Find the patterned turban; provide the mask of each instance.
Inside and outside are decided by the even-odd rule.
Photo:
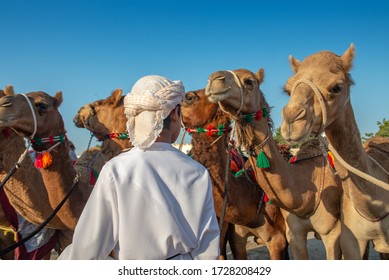
[[[127,128],[131,142],[136,147],[144,149],[153,144],[163,129],[163,121],[177,105],[182,103],[185,95],[185,89],[181,81],[172,81],[164,77],[155,75],[150,75],[142,78],[137,81],[132,88],[131,92],[125,96],[124,101],[125,112],[127,119]]]

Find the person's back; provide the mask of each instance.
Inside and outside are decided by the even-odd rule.
[[[181,122],[179,105],[182,101],[185,92],[181,83],[171,81],[159,76],[148,76],[139,80],[134,86],[131,95],[127,95],[125,99],[126,112],[128,120],[127,125],[131,141],[136,147],[112,159],[104,166],[77,225],[72,244],[60,255],[59,259],[105,259],[112,250],[116,259],[217,259],[219,255],[219,230],[214,208],[210,178],[207,169],[171,145],[178,137]]]

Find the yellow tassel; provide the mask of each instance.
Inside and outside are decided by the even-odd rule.
[[[45,168],[49,167],[52,163],[52,157],[50,153],[46,151],[46,152],[43,153],[42,158],[42,167]]]

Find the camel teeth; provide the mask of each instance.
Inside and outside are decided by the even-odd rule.
[[[1,103],[1,107],[9,107],[13,104],[10,102],[2,104]]]

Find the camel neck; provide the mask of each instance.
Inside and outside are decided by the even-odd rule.
[[[271,200],[284,209],[299,216],[304,216],[310,213],[315,208],[313,203],[318,192],[318,188],[315,184],[320,184],[320,172],[317,173],[319,177],[312,182],[313,172],[316,176],[315,167],[316,163],[309,161],[303,161],[292,165],[288,163],[280,153],[276,142],[271,134],[271,131],[266,120],[262,120],[249,123],[241,123],[237,131],[238,137],[249,152],[251,165],[255,168],[256,177],[259,184],[265,191]],[[256,163],[261,148],[269,160],[270,167],[265,169],[259,168]],[[267,137],[266,143],[258,149],[254,148],[259,144],[264,142]],[[243,143],[250,135],[252,139],[251,143]]]
[[[365,173],[369,174],[378,179],[387,180],[381,169],[376,166],[369,158],[363,147],[351,103],[344,109],[344,114],[341,116],[325,130],[327,138],[342,158],[350,165]],[[342,180],[345,191],[352,199],[355,207],[365,216],[373,219],[377,216],[381,216],[389,211],[389,207],[385,207],[384,201],[388,201],[389,197],[388,192],[361,178],[349,171],[337,161],[335,161],[335,166]],[[378,201],[373,208],[371,201]]]
[[[33,165],[33,163],[29,155],[27,155],[22,162],[21,165],[6,184],[4,188],[10,202],[17,212],[30,222],[36,224],[40,224],[53,212],[53,208],[49,202],[48,193],[43,182],[41,174]],[[18,160],[21,154],[25,151],[26,147],[22,137],[12,132],[9,136],[0,140],[2,149],[1,147],[0,157],[1,161],[0,165],[4,166],[4,173],[9,172],[13,166]],[[56,216],[49,222],[49,226],[59,229],[64,229],[65,227],[63,223]]]

